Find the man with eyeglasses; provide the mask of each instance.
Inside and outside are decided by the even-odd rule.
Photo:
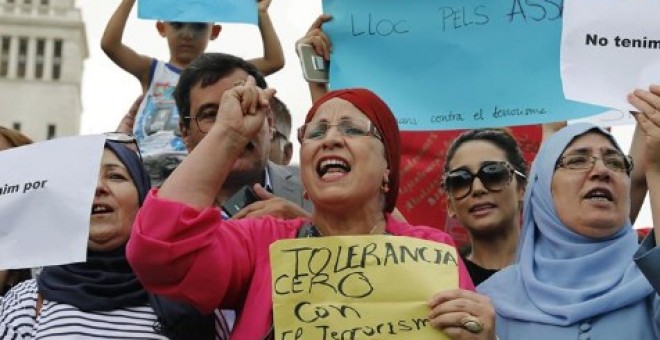
[[[233,217],[258,216],[268,215],[289,218],[306,215],[311,209],[311,204],[303,198],[302,188],[297,174],[290,168],[279,166],[269,161],[270,143],[274,130],[274,122],[271,114],[257,136],[248,144],[240,158],[236,160],[226,182],[218,191],[217,204],[221,204],[244,186],[254,187],[256,194],[262,199],[268,200],[253,203]],[[254,77],[260,87],[266,88],[266,81],[253,65],[238,57],[221,53],[206,53],[191,64],[189,68],[183,71],[175,92],[175,98],[180,116],[180,129],[182,138],[189,152],[201,141],[215,122],[222,95],[228,89],[245,81],[249,75]],[[272,195],[283,197],[279,200]]]
[[[297,169],[279,165],[269,161],[271,141],[276,130],[272,113],[264,123],[256,137],[248,143],[242,154],[236,161],[223,186],[217,190],[216,204],[220,206],[237,192],[247,186],[253,189],[260,200],[246,206],[233,216],[228,216],[223,212],[223,217],[240,218],[251,216],[273,216],[281,218],[294,218],[302,216],[308,216],[312,209],[312,203],[303,198],[303,190]],[[234,86],[242,84],[250,76],[254,77],[259,87],[267,88],[265,79],[252,64],[238,57],[222,53],[204,53],[182,72],[174,96],[180,117],[179,124],[181,135],[188,152],[192,151],[203,138],[215,122],[223,93]],[[162,308],[180,311],[177,315],[161,316],[162,328],[171,330],[180,335],[193,329],[197,332],[201,329],[215,328],[216,338],[228,338],[229,329],[234,317],[232,311],[215,312],[215,326],[211,316],[202,316],[191,306],[157,297],[156,306],[177,306]]]

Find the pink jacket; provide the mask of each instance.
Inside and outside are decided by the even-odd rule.
[[[127,247],[127,259],[145,287],[151,292],[191,303],[203,312],[209,313],[218,308],[239,310],[239,316],[232,333],[232,339],[260,339],[269,332],[272,322],[271,272],[269,258],[269,245],[280,239],[296,238],[298,229],[307,221],[303,219],[283,220],[268,217],[256,219],[247,219],[222,221],[218,208],[208,208],[200,211],[184,204],[158,198],[155,188],[148,195],[136,218]],[[407,236],[454,245],[450,236],[440,230],[429,227],[415,227],[398,221],[388,215],[386,230],[393,235]],[[464,289],[475,290],[469,275],[459,256],[459,286]]]

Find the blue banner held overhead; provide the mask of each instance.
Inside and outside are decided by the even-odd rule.
[[[257,0],[138,0],[138,17],[144,19],[151,19],[167,21],[190,22],[220,22],[245,23],[257,25],[258,20],[257,7]]]
[[[330,77],[331,88],[367,87],[379,94],[391,107],[396,115],[402,130],[434,130],[521,125],[567,120],[603,112],[605,108],[569,101],[564,98],[560,75],[560,52],[563,0],[415,0],[414,6],[404,0],[323,0],[324,12],[333,16],[333,20],[323,26],[333,43]]]

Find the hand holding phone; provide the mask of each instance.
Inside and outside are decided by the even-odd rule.
[[[312,45],[302,43],[297,46],[304,77],[308,82],[312,82],[325,83],[329,82],[329,62],[316,54]]]
[[[246,206],[254,202],[259,201],[258,197],[250,187],[246,185],[228,199],[221,205],[224,212],[230,217],[231,217],[237,213]]]

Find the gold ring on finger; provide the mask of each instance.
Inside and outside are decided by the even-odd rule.
[[[470,332],[475,334],[479,333],[484,330],[483,329],[483,325],[481,321],[477,318],[473,316],[470,315],[462,319],[460,322],[463,328],[464,328]]]

